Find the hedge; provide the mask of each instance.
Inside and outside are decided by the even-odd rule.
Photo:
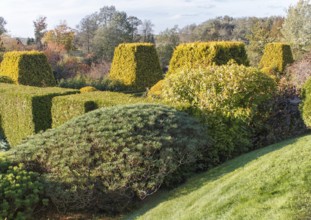
[[[189,69],[201,67],[209,66],[214,64],[219,65],[227,64],[230,60],[234,60],[238,64],[249,65],[244,43],[240,42],[197,42],[193,43],[189,43],[181,44],[175,49],[169,65],[168,75],[177,71],[180,69]]]
[[[264,53],[261,59],[259,66],[262,69],[266,72],[267,72],[271,71],[275,69],[277,72],[282,73],[284,72],[286,65],[287,65],[293,62],[293,58],[291,49],[290,45],[282,43],[270,43],[265,46],[265,48]]]
[[[22,139],[28,136],[51,127],[51,112],[52,98],[59,95],[72,94],[78,92],[77,90],[73,90],[57,88],[43,88],[10,84],[0,84],[0,114],[1,130],[11,146],[15,146],[16,144],[20,143]]]
[[[54,128],[75,117],[81,115],[85,113],[101,107],[106,107],[113,106],[121,104],[126,104],[144,102],[144,98],[139,98],[132,95],[114,92],[104,92],[96,91],[98,92],[85,93],[54,97],[52,103],[52,127]]]
[[[110,79],[119,81],[123,83],[127,86],[131,87],[137,90],[144,90],[151,87],[157,82],[163,78],[163,74],[160,65],[158,56],[155,48],[153,44],[147,43],[130,43],[126,44],[120,44],[115,50],[114,56],[109,77],[110,75]]]
[[[54,77],[50,66],[44,53],[36,51],[14,51],[5,53],[4,58],[1,64],[0,71],[0,75],[7,76],[9,77],[17,84],[36,86],[55,86],[56,82]]]

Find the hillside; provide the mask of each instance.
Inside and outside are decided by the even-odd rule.
[[[174,219],[185,220],[191,219],[195,220],[202,219],[310,219],[311,213],[311,135],[289,140],[243,155],[205,173],[200,174],[194,177],[182,186],[168,193],[163,192],[157,199],[151,199],[153,202],[148,201],[141,209],[123,218],[126,219],[141,219],[145,220],[149,219],[164,220]]]

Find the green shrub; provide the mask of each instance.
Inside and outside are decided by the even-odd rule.
[[[188,105],[193,114],[199,117],[208,126],[209,135],[214,142],[214,149],[219,155],[221,161],[251,149],[253,134],[262,127],[262,119],[266,117],[266,112],[261,112],[259,106],[271,97],[275,90],[275,82],[268,76],[260,72],[257,69],[246,67],[242,65],[231,64],[233,65],[214,66],[172,74],[164,80],[162,95],[167,101],[176,105]]]
[[[301,105],[301,107],[303,119],[306,125],[309,129],[311,126],[311,77],[310,79],[306,81],[302,88],[302,97],[303,101]]]
[[[20,219],[34,219],[33,211],[38,207],[38,205],[46,204],[48,200],[43,200],[44,190],[43,192],[44,186],[39,174],[34,172],[25,170],[24,165],[22,164],[15,165],[5,160],[0,158],[0,219]]]
[[[181,44],[177,46],[174,52],[169,65],[168,75],[172,73],[178,72],[178,70],[196,68],[208,66],[216,64],[217,65],[222,65],[227,64],[230,60],[234,60],[238,64],[248,65],[249,63],[246,52],[244,43],[239,42],[198,42],[194,43],[189,43]]]
[[[79,91],[57,88],[43,88],[27,86],[7,84],[0,84],[0,127],[5,137],[11,146],[15,146],[17,144],[24,138],[28,136],[51,127],[51,114],[52,98],[56,96],[76,93]]]
[[[47,181],[47,192],[50,199],[59,210],[103,210],[112,212],[119,211],[126,208],[138,197],[142,199],[158,190],[165,180],[177,179],[183,174],[182,170],[186,170],[186,167],[193,168],[193,164],[199,157],[202,149],[208,150],[208,141],[206,137],[206,132],[199,122],[187,114],[166,106],[147,104],[137,104],[98,109],[72,120],[57,128],[32,136],[22,144],[8,152],[9,156],[18,161],[47,172],[45,176]]]
[[[13,80],[6,76],[0,76],[0,83],[5,83],[12,84],[15,82]]]
[[[26,51],[15,51],[13,52],[9,52],[5,53],[4,58],[1,64],[0,71],[0,75],[9,77],[16,83],[18,84],[36,86],[55,86],[56,84],[51,68],[44,53],[35,51],[30,51],[32,52]]]
[[[91,86],[85,86],[87,87],[82,87],[80,90],[81,93],[90,92],[98,91],[97,90],[97,89]]]
[[[163,74],[160,65],[156,50],[153,44],[145,43],[131,43],[129,44],[120,44],[115,50],[114,56],[109,76],[110,79],[120,81],[127,86],[132,87],[138,90],[144,90],[151,87],[157,82],[163,78]]]
[[[152,86],[148,92],[148,97],[156,98],[160,98],[162,94],[162,89],[164,80],[162,80],[158,81],[154,86]]]
[[[259,66],[259,68],[264,69],[268,73],[270,69],[271,70],[275,69],[277,72],[282,73],[284,72],[286,65],[287,65],[293,62],[293,58],[291,50],[290,45],[282,43],[270,43],[265,46],[265,48],[264,53],[261,59]]]
[[[52,127],[54,128],[58,126],[75,117],[79,116],[83,114],[101,107],[108,107],[123,104],[132,104],[142,102],[147,102],[142,98],[136,97],[130,94],[126,94],[113,92],[93,92],[91,93],[74,94],[72,95],[60,96],[53,98],[52,105]]]

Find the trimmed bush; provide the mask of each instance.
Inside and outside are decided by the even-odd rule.
[[[0,76],[0,83],[5,83],[12,84],[15,82],[13,80],[6,76]]]
[[[77,93],[77,90],[73,90],[57,88],[44,88],[7,84],[0,84],[0,115],[1,129],[5,137],[11,146],[15,146],[24,138],[28,136],[51,127],[51,114],[52,98],[56,96]]]
[[[164,80],[161,80],[158,82],[152,87],[151,88],[148,92],[148,97],[156,98],[160,98],[162,94],[162,89]]]
[[[265,46],[265,48],[264,53],[261,59],[259,66],[259,68],[264,69],[264,72],[268,73],[274,70],[274,69],[279,73],[283,73],[285,69],[286,65],[287,65],[293,62],[293,58],[291,50],[290,45],[282,43],[270,43]]]
[[[190,106],[190,111],[201,119],[207,125],[210,137],[214,142],[214,150],[218,153],[220,162],[252,149],[253,137],[256,132],[262,128],[263,119],[267,117],[266,112],[262,112],[260,108],[261,104],[270,99],[276,88],[275,81],[265,74],[259,72],[259,70],[241,65],[231,64],[233,65],[214,66],[210,66],[203,69],[197,69],[169,75],[164,81],[162,95],[168,102],[177,105],[186,105]]]
[[[35,169],[43,171],[47,186],[47,194],[54,205],[60,210],[94,210],[114,212],[126,209],[137,197],[142,199],[156,192],[165,180],[180,178],[186,168],[193,169],[193,164],[199,157],[202,149],[208,150],[208,141],[206,137],[206,132],[199,122],[187,114],[166,106],[147,104],[138,104],[99,109],[72,120],[57,128],[48,130],[30,137],[24,143],[8,152],[9,157],[26,164]]]
[[[34,210],[39,207],[37,205],[47,204],[48,200],[43,199],[44,190],[43,192],[44,186],[42,180],[39,175],[40,174],[34,172],[25,170],[24,164],[15,165],[5,160],[0,158],[0,219],[34,219]]]
[[[125,85],[137,90],[144,90],[151,87],[157,82],[163,78],[163,74],[160,65],[156,50],[153,44],[147,43],[129,43],[127,44],[121,44],[115,49],[114,56],[109,76],[111,80],[116,80],[121,82]]]
[[[5,53],[4,58],[1,64],[0,71],[0,75],[9,77],[17,84],[45,87],[50,86],[55,86],[56,82],[54,77],[50,66],[44,53],[36,51],[15,51],[13,52],[9,52]]]
[[[167,75],[174,73],[179,71],[177,70],[187,69],[189,70],[195,68],[204,67],[212,65],[222,65],[227,64],[230,60],[234,60],[238,64],[248,65],[249,63],[246,52],[244,43],[240,42],[196,42],[194,43],[189,43],[181,44],[175,49],[169,65],[169,69]]]
[[[82,87],[80,90],[81,93],[90,92],[98,91],[97,90],[97,89],[91,86],[85,86],[87,87]]]
[[[139,98],[129,94],[118,93],[114,92],[94,92],[88,93],[76,94],[64,96],[60,96],[53,98],[52,111],[52,127],[54,128],[58,126],[75,117],[79,116],[83,114],[101,107],[108,107],[123,104],[132,104],[146,101],[142,98]]]

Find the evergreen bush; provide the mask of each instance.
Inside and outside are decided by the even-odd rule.
[[[80,90],[81,93],[90,92],[98,91],[97,90],[97,89],[91,86],[85,86],[87,87],[82,87]]]
[[[194,164],[198,159],[202,150],[209,150],[205,130],[199,122],[187,114],[166,106],[147,104],[135,105],[117,106],[109,108],[104,108],[93,111],[70,121],[59,127],[33,136],[17,147],[11,150],[7,154],[16,161],[23,162],[34,169],[43,171],[47,186],[47,194],[55,206],[60,210],[98,210],[114,212],[126,209],[137,197],[142,199],[156,192],[165,180],[177,180],[187,168],[192,169]]]
[[[148,97],[155,98],[160,98],[162,94],[162,89],[164,80],[162,80],[158,81],[154,86],[152,86],[148,92]]]
[[[306,125],[309,129],[311,126],[311,78],[309,78],[303,86],[302,91],[302,97],[303,101],[301,105],[301,107],[303,119]]]
[[[203,67],[213,65],[222,65],[227,64],[230,60],[234,60],[238,64],[248,65],[249,63],[246,52],[244,43],[238,42],[196,42],[194,43],[187,43],[178,45],[174,51],[174,52],[170,61],[169,68],[167,75],[169,75],[172,73],[178,72],[178,70],[187,69],[189,70],[195,68]]]
[[[52,117],[52,127],[54,128],[60,125],[73,118],[81,115],[90,111],[97,109],[101,107],[107,107],[124,104],[132,104],[146,101],[142,98],[136,97],[130,94],[126,94],[114,92],[101,92],[97,91],[99,92],[85,93],[68,95],[55,97],[52,101],[52,107],[51,111]]]
[[[45,87],[50,86],[55,86],[56,82],[54,77],[50,66],[44,53],[36,51],[14,51],[5,53],[3,61],[1,62],[0,73],[1,76],[7,76],[17,84]]]
[[[56,96],[77,93],[77,90],[73,90],[57,88],[43,88],[10,84],[0,84],[0,123],[1,132],[12,147],[18,144],[23,138],[36,133],[42,130],[45,130],[51,127],[52,119],[51,114],[52,98]]]
[[[252,147],[253,136],[262,126],[263,119],[267,117],[266,112],[260,111],[260,105],[270,99],[276,88],[274,80],[254,68],[246,67],[242,65],[232,64],[231,65],[213,66],[187,71],[169,75],[164,81],[162,95],[168,102],[177,105],[186,105],[190,106],[190,111],[204,122],[205,122],[208,128],[209,135],[214,142],[214,150],[218,153],[220,162],[233,156],[238,155],[251,149]]]
[[[109,76],[110,79],[122,82],[125,85],[137,90],[144,90],[151,87],[157,82],[163,78],[163,75],[156,50],[153,44],[147,43],[129,43],[127,44],[121,44],[115,49],[114,56]]]
[[[282,43],[270,43],[265,46],[265,48],[264,53],[262,57],[260,62],[259,67],[260,68],[264,70],[264,72],[268,73],[274,70],[274,68],[277,72],[282,74],[284,72],[286,65],[290,64],[293,62],[293,58],[291,50],[290,45]]]

